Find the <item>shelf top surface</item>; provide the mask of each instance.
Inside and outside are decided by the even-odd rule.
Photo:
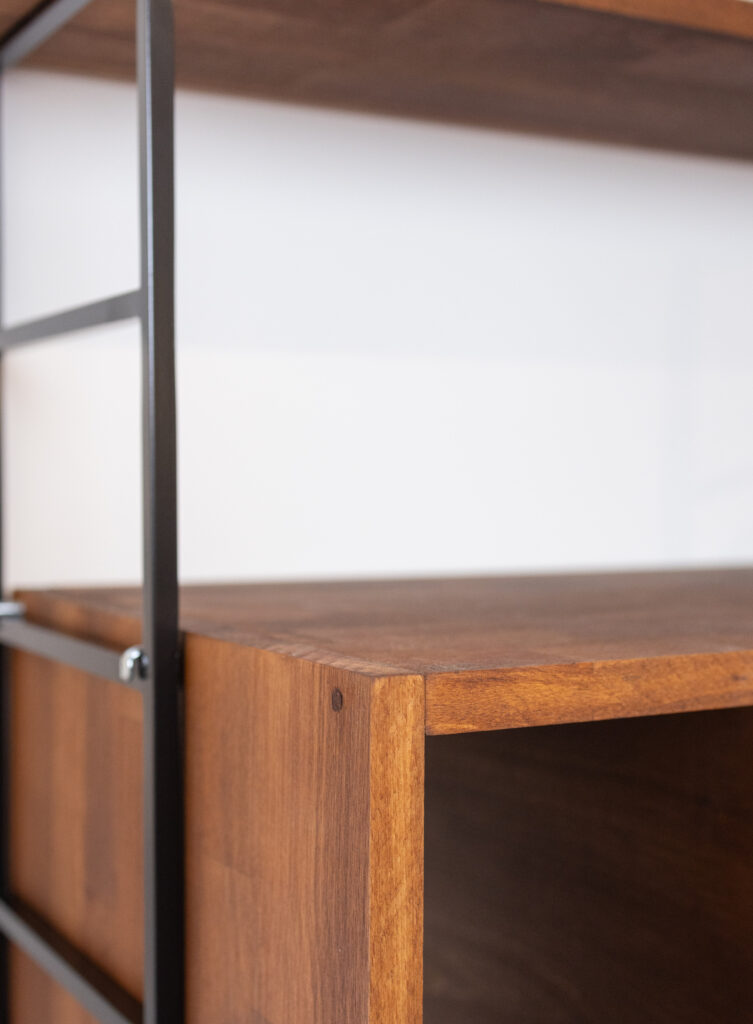
[[[753,649],[753,569],[734,569],[510,577],[203,585],[182,588],[182,625],[187,632],[240,644],[297,653],[307,650],[357,665],[375,674],[386,671],[421,675],[678,656]],[[49,599],[129,617],[138,615],[139,592],[126,588],[47,591]]]
[[[201,585],[182,588],[181,625],[189,637],[203,637],[329,665],[369,677],[421,675],[426,681],[427,732],[452,732],[736,706],[753,703],[753,569],[738,569],[381,581]],[[137,589],[22,590],[31,620],[112,644],[137,641],[141,600]]]

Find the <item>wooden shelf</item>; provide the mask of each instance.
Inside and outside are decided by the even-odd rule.
[[[178,83],[187,87],[374,112],[749,159],[753,157],[753,7],[739,0],[583,0],[577,5],[529,0],[365,0],[359,3],[321,2],[314,4],[293,0],[280,4],[234,0],[176,0]],[[96,0],[34,58],[45,68],[123,77],[133,76],[133,0]],[[28,0],[0,0],[0,23],[7,29],[29,9]]]
[[[753,704],[753,569],[430,580],[202,586],[184,588],[182,622],[189,639],[202,637],[284,654],[312,663],[342,668],[367,677],[421,676],[425,684],[427,733],[437,734],[628,717]],[[138,592],[124,589],[23,592],[31,619],[93,639],[118,636],[128,643],[138,638]]]

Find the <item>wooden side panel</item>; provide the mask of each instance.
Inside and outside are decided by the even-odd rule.
[[[13,889],[137,997],[142,987],[143,871],[141,800],[141,700],[136,693],[27,654],[13,655],[11,806],[11,856]],[[87,1024],[91,1020],[70,997],[20,956],[14,953],[11,986],[15,1021],[19,1024]]]
[[[752,708],[428,739],[426,757],[426,1024],[585,1024],[746,1024],[753,1019],[753,780],[750,752],[753,742]]]
[[[186,724],[188,1024],[249,1022],[253,1024],[306,1024],[336,1020],[346,1024],[363,1024],[368,1018],[368,985],[369,683],[348,673],[213,641],[189,638],[186,654]],[[342,693],[342,710],[333,710],[333,692]]]
[[[423,706],[421,680],[373,680],[339,669],[198,638],[189,638],[187,649],[187,762],[188,990],[189,1022],[302,1024],[421,1024],[421,783]]]

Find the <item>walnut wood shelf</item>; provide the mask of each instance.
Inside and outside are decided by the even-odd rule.
[[[735,570],[509,578],[204,586],[183,590],[185,641],[185,736],[187,1024],[580,1024],[586,1020],[625,1024],[743,1024],[753,1019],[753,788],[747,771],[753,736],[753,683],[753,570]],[[142,985],[142,903],[141,704],[137,693],[30,654],[15,652],[11,664],[11,875],[15,894],[139,999]],[[24,591],[29,620],[120,649],[138,639],[138,594],[124,590]],[[72,999],[15,950],[11,966],[12,1024],[92,1024]]]
[[[178,83],[186,87],[388,114],[747,159],[753,158],[753,8],[741,0],[587,0],[553,3],[540,0],[363,0],[359,3],[244,0],[175,0]],[[132,0],[98,0],[34,58],[42,68],[133,78]],[[0,0],[0,26],[7,30],[30,10],[29,0]]]
[[[753,704],[753,569],[716,570],[422,580],[233,585],[186,587],[182,593],[182,622],[191,642],[204,638],[288,655],[316,664],[339,667],[367,677],[419,676],[425,688],[427,734],[439,734],[615,718]],[[75,612],[85,622],[91,617],[100,631],[136,636],[140,601],[136,590],[80,590],[21,594],[39,624],[54,625]]]

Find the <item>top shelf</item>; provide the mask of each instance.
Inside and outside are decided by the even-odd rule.
[[[178,84],[185,87],[372,112],[745,159],[753,159],[753,5],[740,0],[578,0],[578,4],[540,0],[356,0],[175,0]],[[35,62],[45,68],[118,77],[132,77],[134,0],[96,0],[38,54]],[[0,0],[0,28],[8,29],[32,7],[27,0]]]
[[[647,715],[753,704],[753,569],[390,581],[199,586],[183,588],[181,623],[188,635],[188,657],[193,637],[257,648],[354,671],[367,678],[386,676],[421,676],[425,680],[427,733],[447,733]],[[125,646],[138,640],[139,591],[121,590],[30,591],[19,596],[27,605],[30,620],[90,639]]]

